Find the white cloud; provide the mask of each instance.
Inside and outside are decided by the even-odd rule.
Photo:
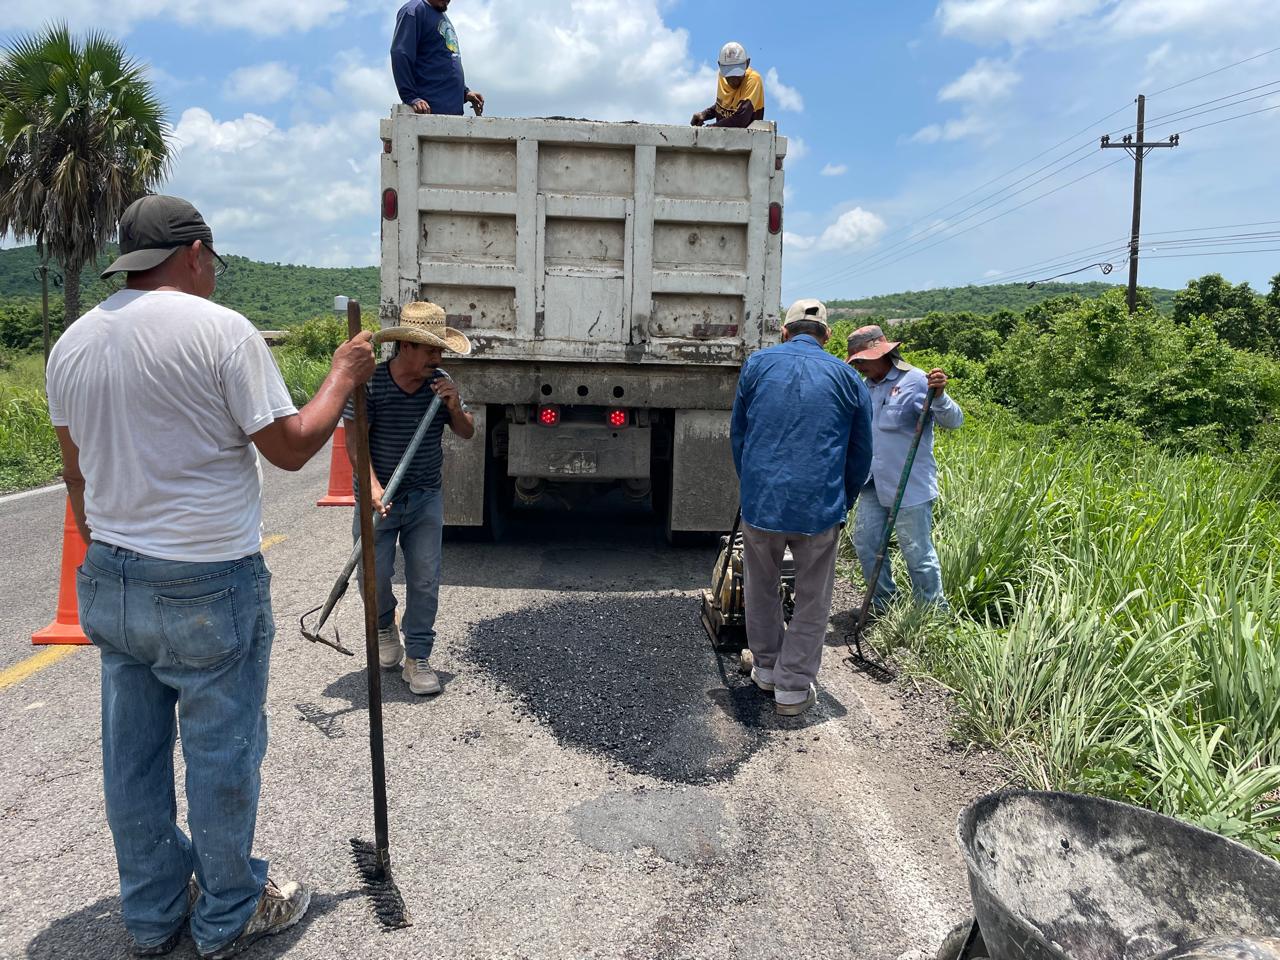
[[[833,177],[842,176],[847,173],[848,167],[844,164],[837,164],[827,163],[820,172],[822,176]]]
[[[567,115],[597,119],[680,123],[715,100],[716,70],[710,61],[695,61],[690,53],[688,32],[668,27],[661,17],[659,0],[540,0],[537,17],[530,17],[526,0],[472,0],[449,11],[459,34],[469,85],[485,94],[488,113],[537,116]]]
[[[1021,75],[1006,62],[981,58],[968,71],[939,91],[938,99],[943,102],[952,101],[961,101],[973,103],[987,103],[1007,97],[1021,81]]]
[[[254,147],[278,132],[275,126],[269,119],[248,112],[238,119],[222,122],[217,122],[207,110],[200,108],[191,108],[184,112],[174,131],[174,138],[184,151],[190,147],[220,153],[234,153]]]
[[[199,28],[217,27],[243,30],[260,35],[277,35],[293,31],[305,31],[325,24],[349,9],[349,0],[222,0],[210,3],[191,3],[186,0],[113,0],[109,4],[95,0],[5,0],[0,6],[0,31],[36,29],[56,18],[75,24],[90,24],[113,33],[121,33],[146,20],[169,20]]]
[[[1220,34],[1243,30],[1254,36],[1268,24],[1280,23],[1280,10],[1273,0],[1235,0],[1231,3],[1222,3],[1217,0],[1125,0],[1116,5],[1106,18],[1105,25],[1110,31],[1123,37],[1154,35],[1192,31],[1209,31]]]
[[[241,68],[230,73],[224,88],[225,95],[231,98],[260,103],[274,103],[289,95],[297,85],[298,77],[297,71],[278,60]]]
[[[1075,40],[1100,34],[1111,39],[1195,31],[1206,31],[1221,35],[1247,30],[1254,36],[1263,26],[1280,23],[1280,6],[1272,0],[1239,0],[1224,4],[1217,0],[941,0],[935,14],[943,33],[982,43],[1007,42],[1016,45],[1049,41],[1065,35]]]
[[[988,132],[991,128],[989,123],[978,116],[970,114],[960,118],[950,120],[942,124],[931,124],[919,130],[909,138],[912,142],[930,144],[941,142],[951,142]]]
[[[943,33],[981,42],[1007,41],[1016,44],[1045,39],[1067,23],[1093,14],[1114,0],[942,0],[935,12]]]
[[[799,137],[791,136],[787,138],[787,159],[793,162],[801,160],[809,155],[809,149],[806,141]]]
[[[801,112],[805,109],[803,99],[799,91],[782,83],[780,79],[776,68],[770,67],[765,76],[765,82],[769,103],[777,105],[781,110],[793,112]]]
[[[844,251],[871,247],[884,233],[888,226],[879,215],[858,206],[844,212],[818,236],[812,236],[788,233],[784,233],[784,246],[799,252],[815,251],[819,252]]]

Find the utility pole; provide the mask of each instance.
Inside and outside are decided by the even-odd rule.
[[[1179,134],[1174,134],[1166,141],[1144,143],[1145,115],[1145,96],[1140,94],[1137,98],[1137,113],[1136,136],[1126,134],[1120,143],[1112,143],[1108,134],[1101,138],[1101,149],[1126,149],[1135,160],[1132,225],[1129,256],[1129,279],[1127,299],[1129,312],[1136,312],[1139,247],[1141,220],[1143,159],[1152,149],[1176,147],[1179,143]]]

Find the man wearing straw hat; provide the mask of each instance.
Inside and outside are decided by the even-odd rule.
[[[444,351],[466,356],[472,349],[467,336],[445,325],[445,311],[430,302],[413,302],[402,308],[400,325],[376,333],[375,342],[395,342],[396,348],[391,360],[379,364],[366,387],[371,473],[369,479],[374,507],[383,515],[374,536],[380,664],[389,670],[404,662],[402,675],[414,695],[433,695],[442,692],[442,684],[428,663],[434,644],[442,555],[443,501],[442,497],[443,433],[446,422],[456,435],[469,440],[475,433],[474,422],[454,383],[440,366]],[[436,395],[443,403],[406,471],[393,503],[382,502],[383,490],[399,464],[423,416]],[[405,557],[406,605],[399,627],[396,622],[396,600],[392,588],[397,540]],[[348,453],[357,485],[354,428],[346,431]],[[349,401],[343,417],[354,421],[354,405]],[[359,514],[353,519],[353,536],[359,537]]]
[[[889,341],[879,326],[872,325],[856,329],[847,339],[847,360],[864,378],[873,402],[873,459],[870,479],[859,496],[853,538],[865,579],[871,577],[926,395],[930,389],[936,393],[895,523],[895,532],[910,578],[916,603],[946,609],[939,559],[932,538],[933,505],[938,496],[937,467],[933,451],[934,424],[946,430],[960,427],[965,419],[961,407],[944,392],[948,378],[943,370],[935,368],[927,374],[902,360],[899,342]],[[885,611],[896,592],[890,563],[886,556],[872,593],[872,611]]]

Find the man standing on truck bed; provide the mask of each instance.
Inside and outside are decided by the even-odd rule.
[[[212,231],[190,202],[153,194],[130,204],[119,221],[120,255],[101,276],[126,275],[125,286],[68,328],[51,352],[47,377],[48,408],[61,446],[64,476],[77,526],[89,547],[76,577],[80,624],[101,655],[101,735],[106,816],[115,842],[124,923],[134,940],[134,956],[161,956],[174,950],[189,927],[201,957],[219,960],[299,922],[312,894],[306,885],[268,879],[268,863],[252,856],[268,722],[264,709],[274,631],[269,571],[262,557],[261,456],[284,470],[298,471],[331,437],[348,395],[375,371],[367,332],[337,348],[329,375],[299,412],[259,331],[244,316],[209,301],[225,265],[214,249]],[[173,758],[179,723],[185,770],[188,832],[178,827]]]
[[[816,702],[816,683],[830,610],[840,531],[850,508],[867,478],[871,463],[871,415],[868,389],[850,367],[823,349],[830,335],[825,306],[816,300],[800,300],[787,311],[782,344],[756,352],[745,361],[732,413],[731,442],[739,479],[744,539],[744,567],[747,638],[754,661],[751,678],[760,689],[773,693],[778,715],[799,716]],[[795,610],[789,625],[785,627],[779,584],[785,549],[790,548],[795,564]]]
[[[410,0],[398,11],[391,49],[393,76],[402,101],[421,114],[462,115],[464,103],[471,103],[476,117],[483,114],[484,96],[466,87],[457,34],[447,14],[450,0]]]
[[[378,365],[366,388],[369,436],[372,500],[382,517],[374,535],[380,662],[384,668],[395,668],[407,656],[402,675],[415,695],[439,694],[443,687],[428,661],[434,645],[442,555],[443,501],[441,488],[443,459],[442,438],[446,421],[456,435],[469,440],[475,433],[474,421],[451,378],[439,367],[445,349],[464,355],[470,353],[471,345],[465,334],[445,326],[445,312],[433,303],[413,302],[402,308],[400,325],[380,331],[374,340],[397,342],[392,359]],[[392,503],[382,503],[383,489],[395,471],[434,396],[444,401],[408,468]],[[392,588],[397,538],[405,559],[406,605],[403,621],[404,646],[395,620],[396,600]],[[346,430],[347,453],[354,469],[356,461],[354,428]],[[357,510],[353,524],[353,537],[360,537],[360,517]],[[349,402],[343,416],[354,421],[354,404]]]
[[[745,128],[755,121],[764,119],[765,103],[764,85],[760,74],[750,68],[750,59],[741,43],[729,42],[722,48],[719,58],[719,77],[716,103],[692,117],[692,125],[701,126],[713,119],[717,127]]]

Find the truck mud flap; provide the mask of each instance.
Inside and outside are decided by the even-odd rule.
[[[733,463],[730,436],[730,410],[677,410],[675,414],[672,471],[672,493],[668,524],[671,532],[723,531],[732,520],[738,502],[738,482]]]

